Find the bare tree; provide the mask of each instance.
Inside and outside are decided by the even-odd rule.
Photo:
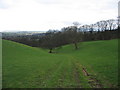
[[[90,30],[90,26],[86,24],[87,25],[83,25],[82,27],[84,32],[86,32]]]
[[[112,30],[114,23],[115,20],[114,19],[111,19],[107,20],[107,21],[109,28],[109,30]]]
[[[94,29],[94,24],[92,24],[91,23],[90,28],[89,30],[91,34],[93,33]]]
[[[98,30],[98,33],[101,29],[101,25],[99,21],[98,23],[97,21],[96,26]]]
[[[43,38],[42,47],[45,48],[49,49],[49,53],[52,53],[52,51],[56,46],[56,39],[54,38],[54,34],[57,32],[54,30],[48,30],[50,31],[46,32],[46,35],[42,38],[42,40]]]
[[[80,24],[79,22],[78,22],[73,22],[73,25],[77,27],[77,29]]]
[[[75,26],[69,26],[71,27],[67,27],[67,31],[65,33],[67,34],[69,43],[73,43],[75,47],[75,49],[78,49],[78,47],[77,43],[81,41],[82,41],[82,33],[77,31],[77,27]]]
[[[108,25],[107,21],[103,20],[101,21],[100,22],[101,29],[102,31],[107,30]]]
[[[120,16],[118,16],[117,19],[117,27],[119,30],[120,26]]]

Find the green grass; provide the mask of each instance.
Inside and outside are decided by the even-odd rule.
[[[29,46],[10,41],[4,40],[3,41],[3,55],[2,53],[3,59],[3,88],[44,88],[59,87],[78,87],[87,88],[91,87],[90,83],[88,83],[89,79],[89,77],[85,76],[82,70],[82,67],[85,67],[87,71],[92,77],[97,78],[101,84],[105,87],[117,87],[118,83],[118,41],[116,40],[108,40],[100,41],[84,42],[79,44],[79,50],[74,50],[74,49],[73,45],[67,45],[55,50],[56,53],[50,54],[45,50],[38,48],[29,47]]]

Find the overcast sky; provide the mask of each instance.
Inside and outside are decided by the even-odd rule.
[[[74,21],[77,21],[82,24],[91,24],[101,20],[114,19],[118,16],[118,1],[120,0],[0,0],[0,31],[46,31],[50,29],[59,29],[59,31],[62,27],[71,26]]]

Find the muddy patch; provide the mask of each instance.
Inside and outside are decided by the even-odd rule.
[[[92,88],[103,88],[103,86],[99,80],[93,75],[92,75],[89,73],[88,73],[86,68],[84,67],[82,67],[82,70],[85,76],[88,77],[88,82]]]

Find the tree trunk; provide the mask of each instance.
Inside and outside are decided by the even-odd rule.
[[[120,27],[118,24],[118,29],[119,31]]]
[[[52,53],[52,47],[49,52],[50,53]]]
[[[74,43],[76,51],[78,48],[77,43]]]
[[[112,26],[110,26],[110,32],[112,30]]]

